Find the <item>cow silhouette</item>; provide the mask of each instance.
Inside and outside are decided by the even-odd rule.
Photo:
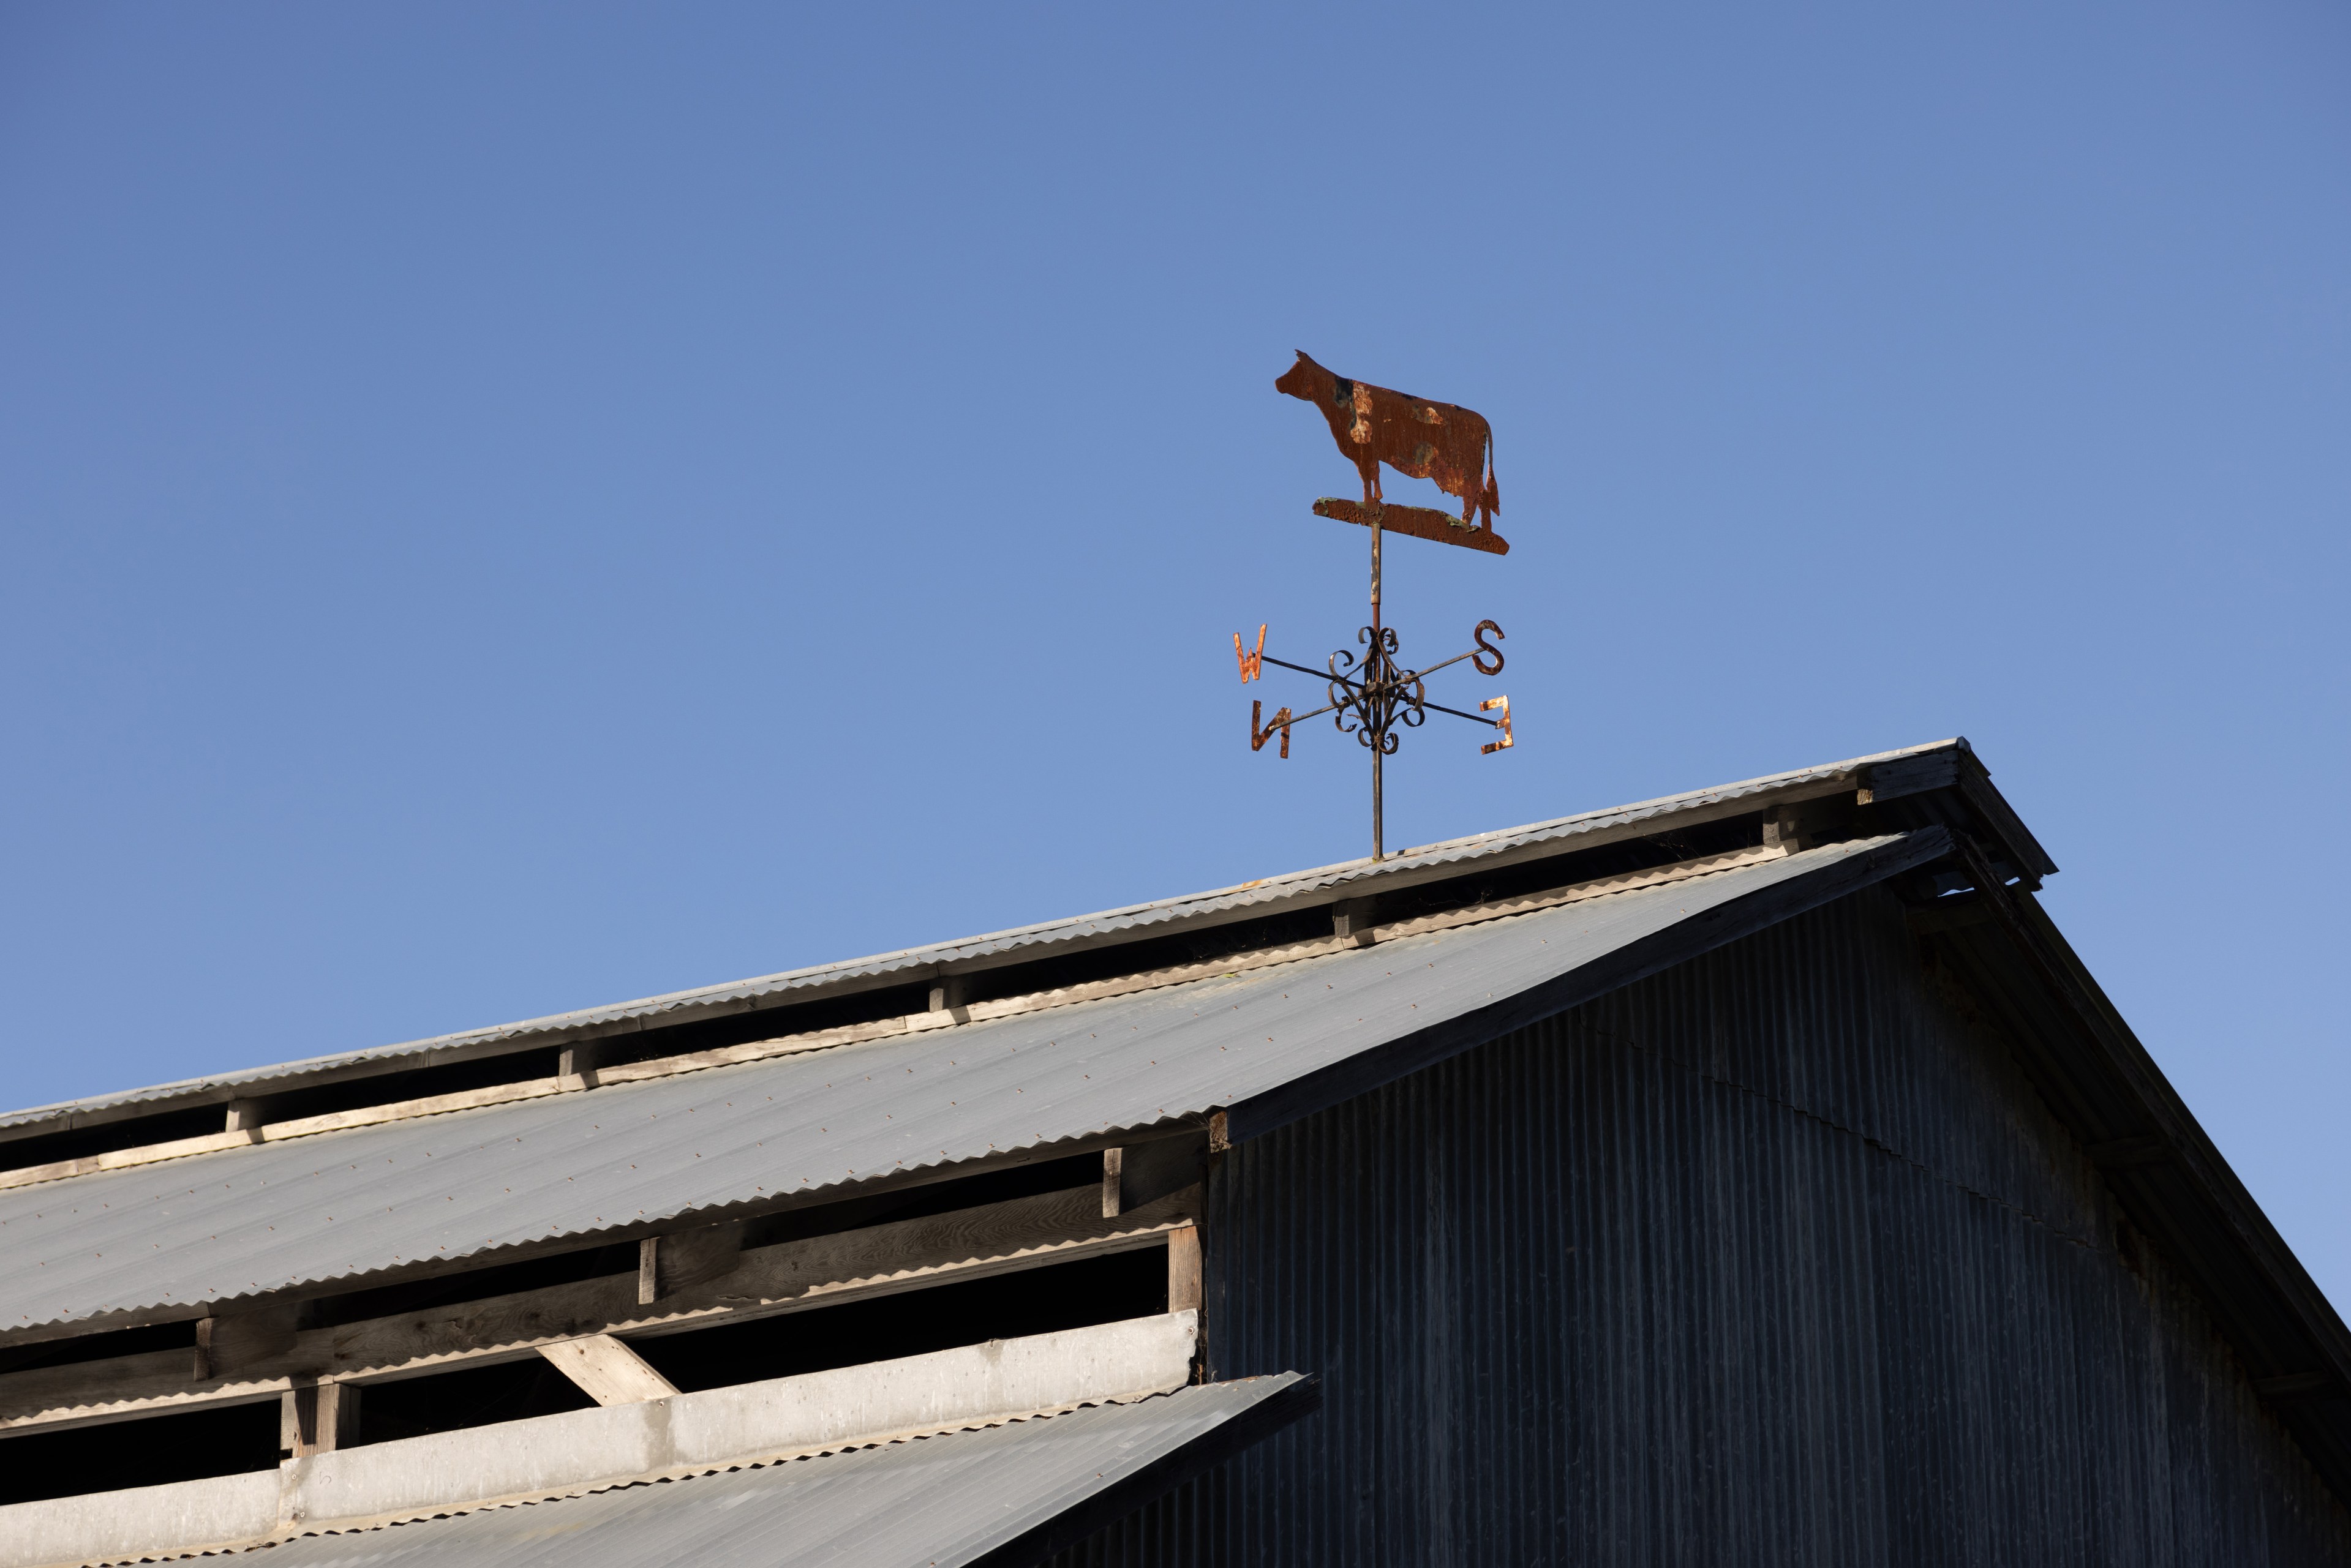
[[[1316,405],[1325,417],[1341,452],[1355,464],[1361,476],[1367,507],[1382,504],[1379,467],[1381,462],[1409,476],[1433,479],[1445,492],[1463,498],[1462,526],[1471,526],[1476,514],[1489,528],[1499,506],[1498,484],[1492,471],[1490,426],[1483,416],[1457,405],[1423,399],[1337,376],[1301,350],[1294,364],[1276,381],[1275,389]]]

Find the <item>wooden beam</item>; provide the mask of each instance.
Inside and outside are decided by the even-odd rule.
[[[1116,1212],[1132,1212],[1205,1181],[1208,1141],[1198,1133],[1187,1137],[1165,1138],[1132,1145],[1122,1150],[1118,1166]],[[1105,1204],[1111,1201],[1106,1188]]]
[[[1102,1214],[1106,1218],[1117,1218],[1122,1211],[1122,1176],[1123,1163],[1123,1147],[1113,1147],[1102,1150]]]
[[[1168,1309],[1169,1312],[1200,1309],[1203,1296],[1200,1239],[1197,1225],[1189,1225],[1168,1233]]]
[[[640,1303],[636,1271],[392,1316],[300,1331],[290,1348],[207,1380],[191,1382],[189,1352],[183,1348],[0,1375],[0,1433],[63,1427],[275,1397],[308,1380],[375,1381],[528,1357],[545,1345],[601,1333],[651,1334],[738,1322],[1154,1245],[1197,1218],[1197,1187],[1116,1218],[1102,1218],[1100,1186],[1092,1184],[1062,1191],[745,1250],[732,1270],[652,1304]]]
[[[649,1306],[694,1286],[726,1275],[740,1264],[743,1229],[739,1223],[727,1223],[643,1239],[640,1244],[637,1281],[637,1303]]]
[[[557,1077],[572,1088],[583,1090],[596,1087],[600,1082],[598,1068],[601,1053],[599,1041],[588,1040],[566,1045],[559,1051]]]
[[[311,1379],[302,1381],[281,1396],[280,1450],[298,1458],[357,1446],[360,1437],[360,1390],[355,1385]]]
[[[303,1321],[303,1304],[288,1302],[239,1313],[211,1316],[197,1321],[192,1381],[201,1383],[229,1376],[292,1350]]]
[[[636,1301],[642,1306],[655,1304],[659,1299],[659,1252],[662,1238],[653,1236],[642,1239],[639,1244]]]
[[[605,1333],[538,1346],[541,1354],[603,1406],[630,1404],[673,1396],[679,1391],[622,1341]]]

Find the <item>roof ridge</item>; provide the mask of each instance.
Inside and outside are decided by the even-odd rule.
[[[1293,871],[1229,885],[855,957],[398,1042],[243,1068],[0,1113],[0,1128],[108,1110],[150,1100],[169,1100],[238,1085],[533,1036],[556,1037],[633,1018],[644,1019],[702,1004],[752,998],[866,976],[946,964],[1007,947],[1041,945],[1210,910],[1224,901],[1262,902],[1322,885],[1396,875],[1455,858],[1649,815],[1686,810],[1744,795],[1847,774],[1880,763],[1950,748],[1972,751],[1965,737],[1954,737],[1415,846],[1376,862],[1365,858]]]

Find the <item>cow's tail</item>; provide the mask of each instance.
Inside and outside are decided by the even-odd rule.
[[[1479,503],[1485,526],[1490,528],[1493,516],[1499,508],[1499,488],[1493,462],[1493,440],[1489,427],[1486,442],[1486,474]]]

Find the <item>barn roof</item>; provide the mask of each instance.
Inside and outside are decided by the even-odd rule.
[[[1871,883],[1897,879],[1916,932],[2001,1027],[2037,1087],[2140,1227],[2185,1267],[2269,1397],[2333,1476],[2351,1478],[2351,1335],[2030,894],[2055,868],[1961,739],[1813,768],[1093,915],[401,1046],[222,1075],[1,1118],[0,1219],[0,1343],[40,1340],[507,1261],[1125,1144],[1187,1128],[1241,1140]],[[162,1118],[268,1094],[278,1108],[315,1093],[341,1094],[339,1110],[176,1142],[130,1146]],[[518,1080],[501,1056],[588,1041],[606,1057],[584,1077]],[[507,1080],[438,1098],[413,1087],[450,1062]],[[967,981],[979,1001],[915,1013],[928,984]],[[45,1166],[15,1152],[94,1137],[103,1146]],[[1344,935],[1378,909],[1376,946]]]
[[[652,1079],[210,1153],[0,1191],[0,1242],[16,1266],[0,1274],[0,1326],[189,1316],[213,1305],[429,1262],[497,1261],[524,1249],[660,1229],[690,1216],[710,1220],[881,1177],[979,1161],[1017,1149],[1048,1150],[1225,1111],[1238,1139],[1771,922],[1948,852],[1944,831],[1929,828],[1826,846],[1654,885],[1108,998]]]
[[[1846,791],[1869,779],[1883,800],[1954,787],[1969,794],[2029,881],[2055,872],[2054,865],[1989,785],[1987,774],[1962,737],[1405,850],[1381,862],[1357,860],[1259,879],[1237,885],[878,955],[391,1045],[220,1073],[0,1113],[0,1135],[24,1136],[377,1072],[665,1028],[695,1020],[778,1007],[814,997],[902,984],[1205,927],[1566,852],[1589,841],[1689,825],[1778,803]]]

